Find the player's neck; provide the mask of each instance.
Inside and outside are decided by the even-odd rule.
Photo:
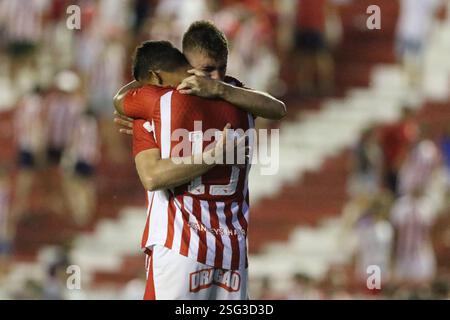
[[[191,68],[190,66],[186,66],[179,69],[174,72],[170,73],[167,77],[165,83],[167,86],[176,87],[186,78],[190,76],[190,74],[186,72]]]

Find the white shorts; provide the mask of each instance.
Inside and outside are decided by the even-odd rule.
[[[248,299],[247,289],[248,269],[236,270],[226,270],[212,267],[198,262],[190,258],[181,255],[163,246],[155,245],[148,258],[147,265],[147,283],[144,296],[144,300],[241,300]]]

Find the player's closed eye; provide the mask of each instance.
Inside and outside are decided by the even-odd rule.
[[[211,73],[211,72],[215,71],[215,67],[211,66],[206,66],[208,67],[203,67],[202,70],[203,71],[207,73]]]

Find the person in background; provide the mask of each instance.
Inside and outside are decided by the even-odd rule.
[[[398,191],[403,195],[411,193],[413,189],[420,188],[424,190],[428,190],[435,172],[440,163],[440,153],[438,148],[429,136],[429,129],[423,124],[420,129],[417,137],[400,168],[398,179]]]
[[[276,23],[273,12],[273,8],[263,2],[254,3],[256,5],[247,7],[241,6],[235,9],[240,10],[239,15],[240,19],[231,39],[230,44],[229,60],[234,62],[227,67],[229,73],[234,75],[249,87],[268,92],[273,94],[277,89],[280,64],[274,52],[275,46],[273,39],[275,38]]]
[[[139,34],[141,33],[145,25],[146,21],[151,14],[155,6],[157,1],[153,0],[152,1],[144,0],[136,0],[133,4],[133,15],[134,17],[131,30],[133,35],[135,35],[137,40]]]
[[[446,131],[442,139],[441,140],[440,147],[443,159],[444,168],[446,176],[447,195],[446,199],[447,199],[449,206],[450,204],[450,126],[449,126]]]
[[[299,85],[300,92],[306,95],[328,95],[332,93],[334,88],[334,64],[326,38],[326,20],[328,15],[334,10],[331,1],[327,0],[298,0],[297,4],[296,29],[294,43],[297,58]],[[316,87],[314,79],[317,73],[318,83]]]
[[[353,197],[357,197],[361,195],[370,195],[379,191],[381,186],[382,162],[382,152],[377,140],[376,132],[374,128],[368,128],[363,133],[359,141],[353,150],[353,154],[351,166],[351,177],[349,183],[349,194]]]
[[[96,206],[96,192],[94,180],[95,167],[98,162],[100,154],[100,141],[98,131],[99,131],[96,117],[89,107],[79,119],[74,132],[73,140],[69,148],[69,157],[73,164],[71,170],[65,178],[65,183],[67,195],[67,200],[71,208],[75,222],[79,225],[84,225],[88,222],[94,211]]]
[[[418,126],[414,116],[413,110],[406,107],[404,107],[401,112],[401,117],[399,121],[393,124],[388,125],[382,128],[380,135],[380,143],[383,153],[383,186],[392,191],[395,195],[399,195],[398,184],[398,175],[400,168],[407,156],[410,149],[410,146],[416,138],[418,130]]]
[[[355,275],[358,280],[365,283],[367,279],[367,268],[372,265],[376,265],[380,268],[382,275],[382,284],[387,283],[391,275],[391,258],[393,242],[393,237],[394,231],[392,226],[389,221],[389,214],[393,199],[389,192],[383,192],[376,195],[372,200],[367,209],[361,212],[361,216],[357,220],[354,225],[358,239],[357,244]]]
[[[10,228],[10,195],[11,197],[10,187],[9,176],[4,164],[0,164],[0,279],[7,268],[10,252],[11,254],[12,241]]]
[[[39,48],[39,42],[43,34],[43,16],[49,3],[48,0],[31,1],[23,0],[2,0],[0,3],[0,25],[4,32],[4,38],[7,56],[9,57],[9,76],[11,80],[11,84],[14,91],[22,94],[22,87],[18,80],[22,71],[26,68],[34,67],[36,64],[36,59]]]
[[[58,213],[62,213],[67,207],[66,199],[63,192],[63,173],[61,169],[61,163],[65,152],[70,145],[73,136],[80,117],[85,107],[84,100],[80,93],[80,80],[77,74],[71,71],[61,71],[55,78],[55,89],[49,98],[46,133],[47,140],[48,184],[48,203],[52,210]]]
[[[320,300],[324,298],[321,293],[315,286],[315,280],[306,274],[300,273],[295,273],[292,278],[293,284],[292,288],[288,292],[285,297],[286,299],[291,300]]]
[[[14,201],[12,207],[11,223],[14,225],[29,208],[29,195],[33,186],[37,169],[42,161],[45,136],[45,95],[42,89],[37,85],[33,91],[26,95],[20,100],[15,112],[15,139],[17,151],[17,166],[18,170],[16,180],[14,194]]]
[[[98,119],[101,138],[105,145],[105,151],[109,159],[117,163],[123,162],[125,159],[126,152],[122,137],[118,134],[114,125],[110,111],[110,102],[111,98],[116,92],[117,88],[121,85],[125,69],[125,63],[126,59],[125,52],[120,36],[112,34],[108,36],[93,66],[90,76],[87,96],[93,111]]]
[[[429,284],[434,278],[436,270],[436,264],[434,250],[432,245],[430,231],[437,214],[429,198],[425,195],[424,190],[421,186],[417,186],[408,193],[397,200],[392,208],[390,219],[395,229],[394,252],[394,281],[406,288],[418,288]]]
[[[46,300],[65,300],[67,297],[67,274],[66,272],[69,265],[71,265],[69,256],[68,255],[67,249],[64,245],[53,249],[48,261],[46,261],[46,274],[44,279],[42,285],[41,299]]]
[[[417,88],[421,85],[422,79],[422,72],[424,56],[424,50],[427,40],[430,35],[432,26],[438,7],[442,4],[442,0],[400,0],[400,14],[398,20],[396,34],[396,48],[398,60],[401,62],[408,77],[409,85],[413,88]]]

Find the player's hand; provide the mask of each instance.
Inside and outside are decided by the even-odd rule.
[[[213,79],[209,78],[205,72],[196,69],[192,69],[187,72],[193,75],[185,78],[177,88],[180,93],[194,95],[205,98],[215,98],[220,96],[220,90],[221,82]]]
[[[215,163],[219,164],[228,165],[236,165],[240,168],[244,168],[249,162],[250,147],[248,144],[248,139],[245,135],[240,137],[236,137],[231,129],[231,125],[228,123],[224,128],[221,134],[220,138],[217,142],[214,147],[212,155],[215,160]]]
[[[114,111],[115,119],[114,117],[114,122],[120,126],[122,126],[119,128],[119,132],[124,134],[133,135],[133,119],[120,114],[118,112]]]

